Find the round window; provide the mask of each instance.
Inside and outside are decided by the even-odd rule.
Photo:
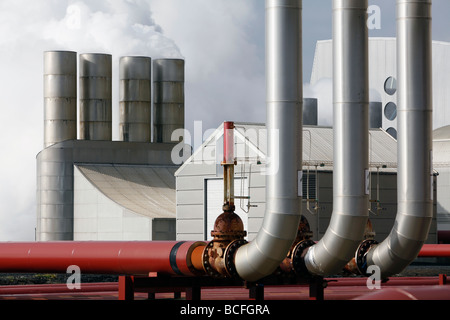
[[[384,110],[384,114],[387,119],[391,121],[395,120],[397,116],[397,107],[395,103],[391,102],[390,102],[385,106]]]
[[[395,128],[391,127],[387,129],[386,132],[391,135],[394,139],[397,139],[397,130]]]
[[[384,89],[386,93],[390,95],[394,95],[396,93],[397,89],[397,82],[395,78],[394,77],[391,77],[387,78],[384,85]]]

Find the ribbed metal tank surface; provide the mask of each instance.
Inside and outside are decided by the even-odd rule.
[[[80,55],[80,64],[79,68],[80,86],[80,139],[85,140],[112,140],[112,56],[108,54],[101,54],[89,53]]]
[[[59,142],[67,140],[72,140],[77,138],[77,56],[76,52],[66,51],[48,51],[44,53],[44,148]]]
[[[150,57],[133,57],[129,56],[120,58],[120,78],[119,129],[119,140],[131,142],[151,142],[151,72],[152,68],[151,63],[152,61]]]
[[[185,63],[183,59],[155,59],[153,65],[154,97],[154,137],[153,142],[164,143],[178,142],[179,135],[176,141],[172,141],[172,135],[175,130],[180,129],[184,129],[185,107],[184,99]]]

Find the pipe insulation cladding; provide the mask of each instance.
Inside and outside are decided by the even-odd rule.
[[[363,237],[364,231],[368,217],[368,197],[369,193],[367,176],[369,165],[368,149],[369,135],[369,93],[368,70],[368,29],[366,24],[368,4],[368,0],[333,0],[333,55],[334,59],[333,84],[334,123],[333,130],[334,134],[333,203],[333,210],[329,226],[325,234],[319,242],[309,248],[304,259],[307,270],[312,274],[324,276],[339,272],[353,256]]]
[[[367,254],[367,265],[376,265],[380,268],[382,277],[387,277],[400,272],[416,258],[423,244],[427,238],[433,215],[432,198],[432,180],[433,176],[432,157],[432,39],[431,29],[432,0],[397,0],[397,54],[398,86],[398,174],[397,178],[398,210],[395,222],[390,234],[382,243],[369,250]]]
[[[135,56],[131,57],[122,57],[119,62],[120,68],[119,72],[120,82],[120,98],[119,109],[120,113],[119,122],[119,137],[120,141],[135,142],[151,142],[151,79],[152,61],[150,57],[144,57]]]
[[[89,53],[80,55],[80,64],[79,68],[80,78],[80,139],[85,140],[112,141],[112,56],[108,54],[93,54]]]
[[[56,143],[68,140],[77,140],[77,56],[76,52],[66,51],[48,51],[44,53],[44,148],[48,147]]]
[[[235,254],[235,264],[237,272],[242,279],[249,281],[255,281],[273,273],[286,256],[296,237],[301,215],[301,197],[298,193],[298,179],[302,164],[302,106],[303,102],[302,81],[302,21],[301,17],[302,5],[302,0],[266,0],[266,47],[267,115],[268,141],[268,164],[266,182],[266,210],[262,227],[254,241],[240,247]]]

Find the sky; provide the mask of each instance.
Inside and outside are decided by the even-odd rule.
[[[265,15],[264,0],[18,0],[0,0],[0,91],[0,116],[2,121],[0,144],[0,241],[33,241],[35,236],[36,216],[36,155],[43,149],[43,52],[51,50],[71,50],[80,54],[95,52],[113,54],[113,140],[118,140],[118,65],[120,57],[126,55],[144,55],[154,58],[183,58],[186,62],[186,128],[193,132],[194,124],[201,125],[203,131],[217,127],[225,120],[257,122],[265,122]],[[332,0],[303,0],[303,73],[306,96],[316,89],[308,86],[311,72],[316,41],[331,38]],[[433,0],[433,40],[450,41],[450,0]],[[369,34],[374,37],[395,37],[395,0],[371,0],[369,4],[380,6],[380,29],[371,30]]]

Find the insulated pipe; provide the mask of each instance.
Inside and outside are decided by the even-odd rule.
[[[80,140],[97,140],[112,141],[112,56],[108,54],[81,54],[79,70],[80,76]]]
[[[120,141],[135,142],[151,142],[151,84],[152,70],[150,57],[130,56],[120,58],[120,102],[119,109],[120,113],[119,122],[119,137]]]
[[[431,0],[397,0],[397,33],[398,103],[398,211],[394,225],[389,236],[380,244],[368,251],[367,256],[367,265],[376,265],[380,268],[382,277],[387,277],[402,271],[406,267],[416,258],[423,244],[427,238],[433,214],[432,201],[432,99]]]
[[[353,256],[363,237],[368,217],[367,211],[369,190],[368,177],[369,160],[368,155],[369,88],[368,81],[368,30],[366,25],[368,0],[333,0],[333,31],[334,73],[333,86],[334,98],[334,158],[333,181],[333,211],[330,223],[326,233],[318,243],[309,248],[304,260],[307,269],[311,274],[322,275],[332,274],[341,270]]]
[[[49,51],[44,53],[44,148],[48,147],[56,143],[68,140],[77,140],[77,56],[76,52],[64,51]]]
[[[0,243],[0,272],[51,273],[66,273],[69,266],[77,265],[83,274],[123,274],[136,275],[143,274],[148,275],[149,272],[156,272],[173,275],[195,275],[198,271],[192,266],[191,255],[196,247],[205,246],[204,242],[188,242],[166,241],[141,242],[137,241],[123,242],[68,242]]]
[[[263,224],[255,240],[238,248],[235,257],[235,267],[240,277],[249,281],[255,281],[271,274],[285,258],[296,236],[301,215],[301,197],[298,193],[298,183],[297,178],[301,177],[302,149],[302,71],[301,0],[266,0],[266,41],[267,105],[268,151],[268,164],[266,182],[266,210]]]

